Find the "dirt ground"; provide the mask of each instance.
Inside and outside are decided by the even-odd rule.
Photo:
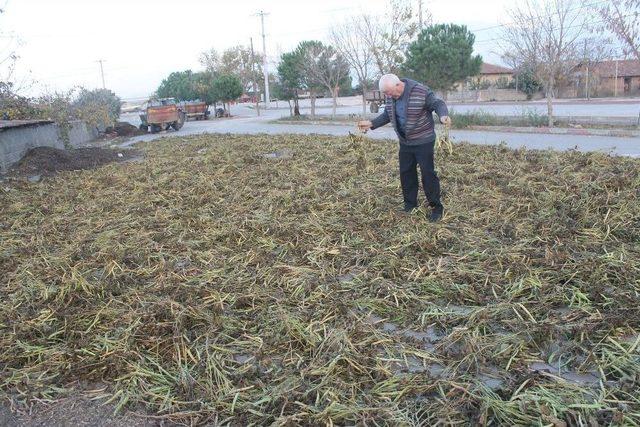
[[[8,176],[13,177],[27,177],[36,181],[42,176],[50,176],[61,171],[67,171],[88,169],[92,169],[108,163],[115,162],[129,161],[140,157],[142,155],[138,151],[132,150],[114,150],[106,148],[93,147],[89,148],[82,148],[66,150],[49,147],[38,147],[29,151],[18,164],[17,164],[9,171]]]
[[[104,405],[83,397],[70,397],[49,405],[43,403],[35,406],[30,414],[18,414],[11,410],[7,402],[0,403],[0,427],[23,427],[76,426],[115,427],[140,427],[163,426],[168,425],[158,420],[153,420],[130,413],[114,415],[114,405]]]
[[[272,425],[640,425],[640,245],[639,160],[596,153],[512,150],[505,146],[443,145],[436,152],[446,209],[441,223],[427,222],[428,204],[408,215],[397,211],[402,202],[397,163],[397,142],[330,136],[208,134],[141,142],[135,147],[146,155],[144,163],[114,164],[78,173],[64,173],[38,184],[0,190],[0,405],[32,414],[25,425],[134,425],[166,419],[186,425]],[[111,419],[115,405],[127,410],[123,419]],[[33,408],[31,403],[44,401],[53,408]],[[9,415],[15,426],[22,419]]]

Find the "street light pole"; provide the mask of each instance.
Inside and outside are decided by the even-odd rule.
[[[259,98],[257,96],[257,92],[255,79],[255,75],[254,64],[255,64],[254,55],[253,43],[252,38],[250,38],[251,54],[251,60],[252,80],[253,94],[256,100],[256,107],[257,115],[260,116]]]
[[[103,66],[103,62],[106,62],[102,59],[101,59],[97,61],[100,65],[100,69],[102,82],[103,89],[107,88],[106,87],[105,83]]]
[[[614,89],[614,97],[617,97],[618,76],[618,61],[616,58],[615,65],[615,70]]]
[[[264,29],[264,16],[269,14],[261,10],[258,14],[261,18],[262,39],[263,45],[263,56],[264,54],[263,63],[263,69],[265,84],[265,109],[269,108],[270,104],[269,79],[268,81],[268,65],[266,47],[266,39]]]

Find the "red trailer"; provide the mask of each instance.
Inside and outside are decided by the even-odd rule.
[[[145,130],[150,129],[152,133],[156,133],[160,131],[169,129],[170,126],[177,131],[182,127],[186,119],[186,116],[181,107],[178,106],[173,98],[150,99],[147,104],[145,113],[140,115],[141,122],[140,129]]]
[[[380,110],[378,109],[383,106],[385,102],[385,97],[383,93],[379,90],[370,90],[365,93],[365,97],[366,101],[370,103],[370,113],[376,113]]]
[[[209,118],[209,114],[208,105],[204,102],[196,100],[197,101],[186,101],[179,103],[185,113],[187,119],[203,120],[207,120]]]

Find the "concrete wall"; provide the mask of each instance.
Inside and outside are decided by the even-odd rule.
[[[631,78],[619,77],[616,79],[612,77],[601,78],[597,90],[597,96],[614,96],[614,94],[618,96],[636,96],[640,95],[640,76],[630,77]]]
[[[470,77],[467,81],[459,82],[456,87],[456,90],[460,92],[471,90],[470,88],[473,84],[477,85],[473,87],[479,87],[479,85],[484,84],[489,87],[497,87],[500,83],[507,82],[505,83],[514,82],[514,76],[510,73],[503,73],[501,74],[486,74]]]
[[[31,149],[36,147],[45,146],[64,149],[65,145],[60,135],[59,127],[53,123],[47,124],[34,125],[12,128],[6,128],[0,132],[0,173],[6,173],[11,166],[19,161]],[[73,122],[69,134],[69,144],[74,147],[79,147],[94,139],[98,136],[98,132],[94,129],[89,128],[84,122]]]
[[[472,102],[501,101],[523,101],[527,99],[527,95],[514,89],[504,89],[490,88],[485,90],[474,90],[452,91],[447,93],[447,101],[456,101],[463,102],[467,101]]]
[[[480,76],[482,77],[477,80],[480,82],[484,81],[488,82],[493,85],[494,85],[502,81],[505,81],[510,82],[514,80],[513,75],[512,73],[502,73],[500,74],[487,74]]]
[[[594,98],[601,97],[611,97],[616,96],[621,97],[636,96],[640,95],[640,76],[634,77],[619,77],[616,79],[613,77],[601,77],[596,74],[590,75],[589,86],[589,95]],[[558,94],[560,98],[586,98],[585,76],[578,76],[571,84],[564,88],[561,88]]]
[[[84,145],[89,142],[95,139],[99,136],[98,130],[94,128],[89,127],[86,123],[80,121],[72,122],[72,126],[69,132],[69,144],[73,147],[78,147]]]
[[[58,148],[65,148],[58,135],[58,129],[56,125],[52,123],[50,124],[45,124],[5,129],[0,132],[0,173],[6,173],[9,167],[20,160],[26,153],[30,149],[41,146],[46,146]]]
[[[556,97],[559,98],[578,98],[579,96],[579,90],[575,87],[563,87],[559,89],[556,89]]]

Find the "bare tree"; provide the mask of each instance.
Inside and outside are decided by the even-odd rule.
[[[0,58],[0,81],[5,82],[13,82],[15,75],[15,70],[17,62],[19,58],[16,52],[17,51],[13,51]]]
[[[239,45],[225,50],[222,54],[218,62],[218,70],[220,73],[229,74],[237,76],[240,80],[244,91],[250,90],[252,84],[264,85],[264,79],[262,69],[263,55],[259,53],[254,53],[252,67],[252,57],[251,48]]]
[[[363,39],[371,51],[379,74],[383,74],[393,72],[397,73],[404,59],[404,53],[408,45],[413,39],[419,29],[419,25],[414,15],[410,0],[392,0],[389,5],[390,11],[383,16],[362,15]],[[431,14],[423,9],[423,24],[429,25],[431,21]]]
[[[366,97],[367,85],[373,74],[373,55],[371,50],[365,41],[367,28],[363,16],[357,16],[341,24],[334,26],[330,31],[330,39],[340,55],[347,61],[356,74],[362,91],[362,100],[363,116],[366,116]]]
[[[201,53],[199,60],[200,64],[209,72],[218,72],[221,64],[220,56],[214,48],[213,48]]]
[[[337,103],[337,96],[340,83],[349,74],[349,63],[331,46],[326,46],[319,42],[316,41],[307,43],[302,51],[302,60],[300,64],[302,73],[309,82],[309,86],[324,86],[332,93],[333,105],[332,117],[335,118]]]
[[[625,55],[633,55],[636,59],[640,61],[640,0],[612,0],[603,7],[599,11],[607,28],[623,43]]]
[[[30,89],[35,83],[29,72],[23,72],[19,74],[23,75],[18,79],[16,71],[20,58],[18,51],[23,43],[19,36],[10,32],[5,32],[2,30],[3,26],[0,22],[0,38],[3,42],[3,46],[0,50],[0,84],[1,88],[0,91],[3,98],[9,94],[17,96],[22,92]],[[6,11],[7,2],[5,0],[4,5],[0,6],[0,19]]]
[[[512,63],[527,64],[533,72],[537,80],[542,83],[547,101],[548,119],[549,127],[553,126],[553,99],[560,83],[568,78],[573,69],[580,61],[580,47],[584,38],[589,35],[589,26],[592,16],[583,0],[525,0],[522,4],[508,11],[513,24],[505,26],[502,47],[506,58]]]
[[[577,84],[584,84],[584,96],[589,100],[592,94],[592,88],[597,88],[599,76],[597,72],[597,65],[601,62],[610,59],[614,56],[614,49],[609,39],[596,35],[584,38],[579,53],[580,58],[579,71],[576,70],[578,79]]]

